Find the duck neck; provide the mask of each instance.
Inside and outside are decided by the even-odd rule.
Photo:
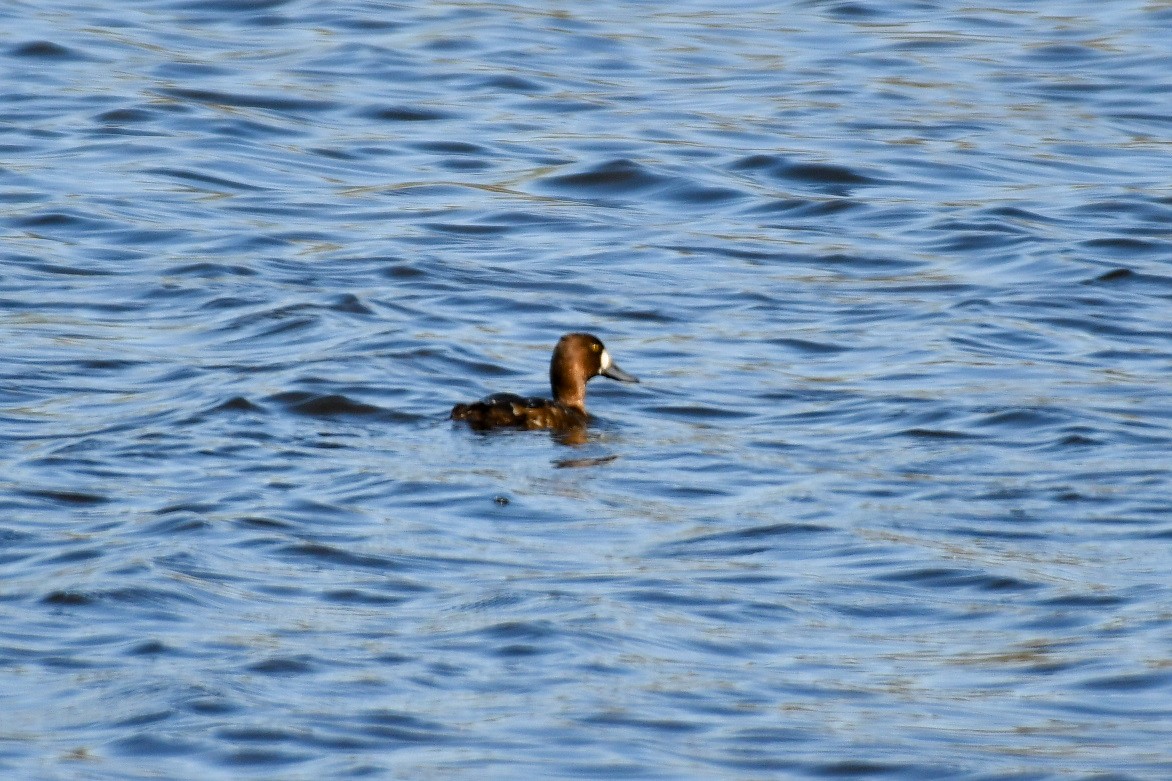
[[[563,406],[574,408],[585,415],[585,399],[586,395],[585,382],[578,378],[565,376],[555,370],[551,370],[550,380],[554,400]]]

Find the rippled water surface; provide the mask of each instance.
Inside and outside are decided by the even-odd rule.
[[[976,5],[920,2],[434,3],[17,0],[0,6],[0,480],[0,770],[10,779],[638,778],[643,779],[1168,779],[1172,774],[1172,7],[1164,0]],[[566,330],[594,331],[641,385],[592,381],[586,442],[535,432],[477,434],[446,419],[452,404],[499,391],[545,394],[550,347]]]

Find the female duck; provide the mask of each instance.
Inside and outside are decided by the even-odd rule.
[[[585,405],[586,385],[591,378],[600,375],[624,382],[640,382],[637,378],[621,370],[613,361],[601,341],[593,335],[584,333],[570,333],[561,337],[554,350],[550,366],[550,377],[553,399],[528,398],[506,393],[495,394],[473,403],[455,405],[451,413],[451,419],[467,421],[470,426],[479,430],[500,427],[516,427],[530,429],[566,429],[584,426],[588,418]]]

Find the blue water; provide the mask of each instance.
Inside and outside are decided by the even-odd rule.
[[[13,779],[1014,779],[1172,779],[1172,6],[1136,0],[982,5],[914,2],[434,3],[40,0],[0,5],[0,776]],[[480,435],[445,419],[452,404],[499,391],[544,394],[551,345],[567,330],[591,330],[642,384],[590,383],[591,426],[585,443],[533,431]]]

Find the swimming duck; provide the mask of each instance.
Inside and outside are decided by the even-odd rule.
[[[507,393],[493,394],[477,402],[455,405],[451,412],[451,419],[467,421],[472,428],[480,430],[501,427],[513,427],[531,429],[566,429],[583,427],[588,419],[585,404],[586,384],[592,377],[601,375],[618,381],[637,383],[638,379],[622,370],[614,363],[602,342],[595,336],[585,333],[570,333],[561,337],[553,352],[550,367],[550,377],[553,399],[529,398]]]

